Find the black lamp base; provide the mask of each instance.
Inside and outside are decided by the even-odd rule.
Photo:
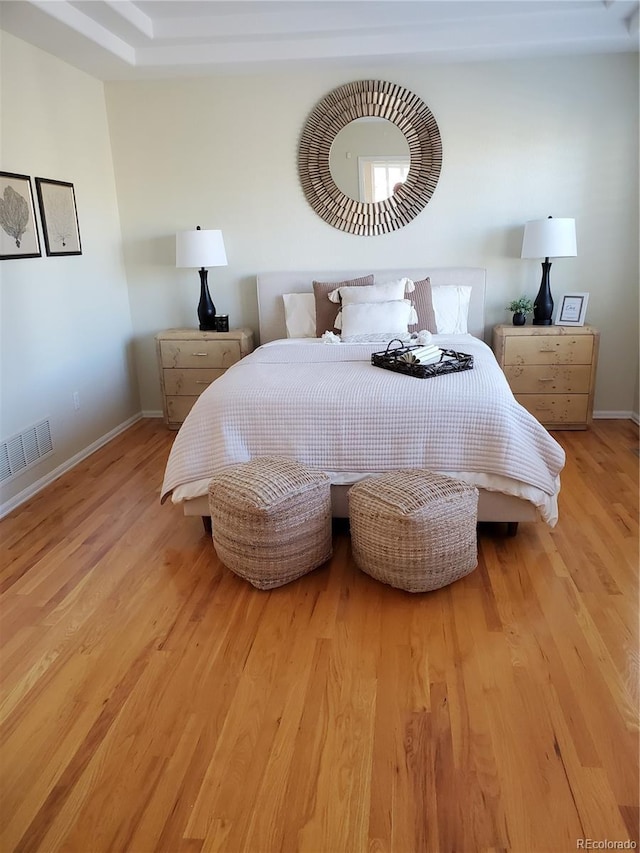
[[[547,257],[542,264],[542,278],[540,288],[534,302],[534,310],[533,325],[543,326],[552,325],[552,318],[554,303],[551,295],[550,286],[550,273],[551,263]]]
[[[199,329],[202,331],[216,331],[216,323],[215,319],[216,311],[214,304],[209,293],[207,280],[208,276],[208,270],[202,267],[199,271],[201,285],[200,298],[197,311],[199,320]]]

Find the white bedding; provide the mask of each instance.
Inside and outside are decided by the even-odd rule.
[[[177,435],[168,460],[162,491],[163,502],[170,493],[175,503],[206,494],[209,478],[222,467],[262,455],[282,455],[329,473],[333,483],[349,483],[373,473],[402,468],[422,467],[455,476],[479,487],[525,498],[535,504],[541,517],[551,525],[556,523],[560,472],[564,464],[564,451],[537,420],[517,403],[489,347],[472,335],[433,337],[439,346],[474,354],[474,369],[422,380],[371,366],[371,353],[385,348],[379,344],[325,344],[317,339],[276,341],[266,344],[232,367],[200,396]]]

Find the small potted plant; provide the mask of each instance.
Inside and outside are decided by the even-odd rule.
[[[526,322],[526,315],[532,312],[534,307],[532,300],[526,297],[521,297],[516,300],[511,301],[507,307],[507,309],[513,313],[513,325],[524,325]]]

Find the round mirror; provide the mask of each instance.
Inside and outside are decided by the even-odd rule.
[[[365,117],[349,122],[335,137],[331,146],[329,163],[331,175],[337,187],[348,197],[361,202],[375,202],[391,198],[395,186],[397,191],[408,175],[410,164],[410,150],[406,139],[398,127],[389,120],[373,117]]]
[[[310,114],[301,134],[298,155],[298,170],[304,194],[315,211],[332,226],[350,233],[367,236],[387,233],[405,226],[422,211],[434,193],[440,173],[442,161],[442,148],[438,126],[428,107],[413,93],[395,84],[382,81],[365,80],[346,84],[335,89],[322,99]],[[391,187],[391,194],[375,200],[361,200],[360,188],[339,178],[340,169],[336,166],[336,179],[330,154],[336,142],[336,153],[342,144],[339,133],[353,122],[356,132],[360,133],[357,119],[371,119],[385,119],[397,129],[406,142],[409,152],[409,167],[404,181],[395,181]],[[355,148],[345,148],[345,160],[348,150],[357,157]]]

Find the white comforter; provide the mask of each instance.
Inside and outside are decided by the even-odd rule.
[[[476,486],[529,499],[538,509],[540,516],[550,524],[556,523],[559,474],[564,464],[564,451],[535,418],[517,403],[490,349],[476,337],[466,336],[433,336],[439,346],[474,354],[474,369],[421,380],[370,365],[371,353],[385,348],[379,344],[326,344],[319,341],[277,341],[263,346],[231,368],[201,395],[178,433],[167,464],[162,491],[163,502],[170,493],[174,502],[206,494],[208,481],[220,468],[261,455],[286,456],[329,473],[333,483],[352,483],[366,474],[395,469],[419,467],[454,475]]]

